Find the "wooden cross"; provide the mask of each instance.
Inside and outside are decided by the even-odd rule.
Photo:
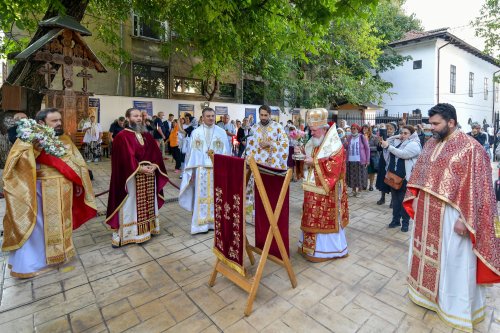
[[[51,85],[52,87],[51,80],[52,82],[51,77],[52,74],[56,74],[57,71],[56,70],[52,68],[52,66],[50,62],[46,62],[45,65],[38,70],[38,73],[44,75],[45,77],[45,84],[47,89],[50,89]]]
[[[93,78],[93,76],[92,75],[88,73],[86,68],[83,68],[81,72],[77,74],[77,77],[82,77],[83,79],[83,85],[82,90],[83,92],[87,92],[87,80]]]

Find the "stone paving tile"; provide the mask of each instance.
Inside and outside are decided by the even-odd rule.
[[[101,216],[87,223],[74,233],[74,242],[78,255],[70,262],[33,279],[25,280],[11,278],[6,267],[7,253],[0,254],[0,332],[208,332],[456,332],[441,322],[436,314],[413,304],[408,297],[406,275],[410,234],[387,228],[391,215],[388,202],[381,206],[376,205],[378,192],[364,192],[361,198],[350,198],[351,223],[346,230],[349,247],[349,257],[331,262],[313,263],[305,261],[296,251],[303,194],[299,183],[292,183],[290,194],[290,256],[299,286],[292,288],[286,271],[280,266],[268,261],[264,270],[250,317],[243,316],[248,294],[219,274],[212,289],[207,285],[215,260],[212,250],[214,234],[190,235],[190,216],[175,202],[168,203],[160,210],[161,234],[144,244],[115,249],[110,246],[110,236]],[[487,318],[475,327],[477,332],[500,332],[500,286],[487,289]],[[96,193],[102,192],[109,184],[109,159],[91,166],[98,181],[94,183]],[[254,240],[254,224],[247,223],[247,236],[251,244]],[[169,185],[165,191],[168,198],[174,198],[179,192]],[[106,194],[98,199],[99,210],[104,212],[107,198]],[[256,265],[250,266],[246,257],[249,274],[255,273]],[[4,204],[0,199],[0,216],[5,211]],[[181,180],[173,178],[172,182],[179,184]]]

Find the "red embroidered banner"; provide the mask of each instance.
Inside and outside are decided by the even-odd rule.
[[[246,186],[244,186],[245,172],[245,159],[216,154],[214,157],[214,228],[215,233],[214,246],[213,250],[218,259],[244,276],[245,274],[243,263],[243,256],[245,248],[245,234],[244,203]]]
[[[285,180],[285,171],[264,166],[259,164],[262,180],[265,188],[273,211],[275,210],[282,186]],[[262,250],[264,246],[267,235],[270,225],[259,193],[256,186],[254,187],[255,199],[255,246]],[[284,200],[283,205],[278,221],[278,227],[282,237],[284,245],[289,257],[289,189],[288,189]],[[273,239],[269,253],[277,258],[282,259],[280,252],[275,239]]]

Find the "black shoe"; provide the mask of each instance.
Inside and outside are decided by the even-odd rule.
[[[402,225],[398,222],[398,223],[391,222],[388,226],[388,228],[396,228]]]
[[[408,226],[406,225],[405,225],[401,227],[401,232],[408,232],[409,230]]]
[[[369,189],[369,191],[373,191],[374,190],[372,186],[370,186]]]
[[[386,199],[382,198],[381,199],[377,201],[377,205],[384,205],[385,204],[385,200]]]

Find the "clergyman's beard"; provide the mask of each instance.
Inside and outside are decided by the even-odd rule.
[[[266,121],[261,120],[261,124],[264,126],[268,125],[270,121],[268,118]]]
[[[54,128],[54,132],[56,136],[60,136],[64,134],[64,130],[62,126],[59,126]]]
[[[146,126],[141,123],[136,123],[130,122],[129,127],[134,131],[138,133],[145,133],[147,130]]]
[[[314,147],[317,147],[321,145],[324,139],[324,135],[318,138],[314,137],[312,137],[312,142]]]
[[[449,126],[447,125],[440,131],[432,130],[433,138],[434,138],[439,141],[443,141],[449,134]]]

